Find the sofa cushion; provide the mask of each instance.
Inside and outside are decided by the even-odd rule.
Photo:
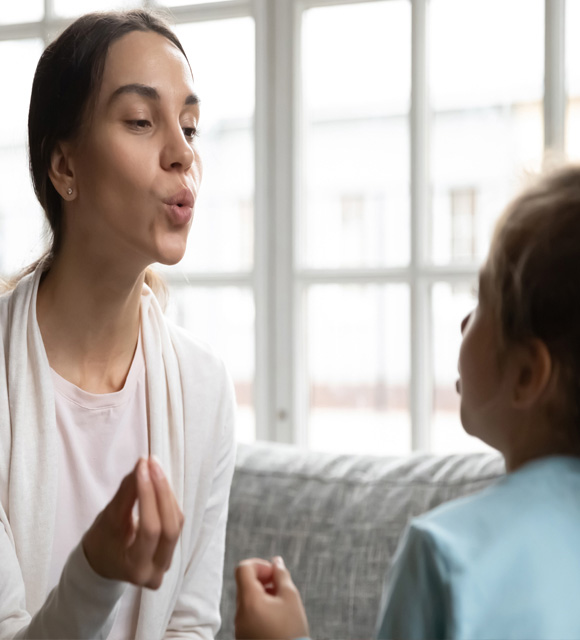
[[[373,637],[384,577],[402,532],[411,518],[449,500],[484,488],[504,473],[503,459],[496,453],[440,456],[417,454],[406,457],[378,457],[354,455],[338,455],[307,452],[289,446],[265,444],[240,445],[230,500],[222,606],[222,628],[218,638],[234,638],[235,589],[234,570],[237,563],[246,557],[282,555],[302,594],[313,638],[346,639]]]

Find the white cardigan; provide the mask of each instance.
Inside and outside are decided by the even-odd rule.
[[[36,296],[41,274],[39,270],[21,280],[15,290],[0,297],[0,638],[107,638],[125,583],[103,579],[91,570],[79,545],[69,557],[59,584],[47,598],[47,586],[53,540],[58,471],[56,465],[56,425],[53,388],[49,365],[36,318]],[[150,453],[159,456],[185,517],[183,531],[160,590],[143,589],[136,636],[140,639],[183,638],[212,638],[221,624],[219,615],[228,499],[235,458],[234,431],[235,401],[231,381],[219,359],[165,319],[151,290],[144,286],[141,310],[142,335],[147,371]]]

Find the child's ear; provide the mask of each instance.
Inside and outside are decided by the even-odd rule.
[[[74,166],[71,144],[58,142],[51,155],[51,161],[48,173],[51,181],[54,187],[64,200],[73,200],[76,196]]]
[[[552,357],[545,343],[539,339],[535,338],[525,343],[516,347],[517,372],[512,395],[512,405],[518,409],[529,409],[537,402],[549,385],[553,369]]]

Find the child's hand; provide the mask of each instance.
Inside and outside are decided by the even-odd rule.
[[[296,638],[303,638],[309,635],[308,623],[300,595],[281,557],[275,557],[271,563],[260,559],[243,560],[236,569],[237,595],[237,608],[235,622],[235,632],[237,640],[272,640]]]
[[[96,573],[106,578],[124,581],[140,586],[156,589],[160,587],[164,574],[170,567],[174,549],[182,529],[184,519],[168,481],[159,464],[154,458],[139,460],[133,471],[124,478],[115,496],[97,517],[82,539],[83,549],[90,565]],[[138,522],[134,521],[132,511],[137,498],[139,515]]]

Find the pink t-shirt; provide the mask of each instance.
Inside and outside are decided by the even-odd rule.
[[[58,436],[58,490],[55,532],[49,582],[49,590],[59,582],[63,567],[70,553],[78,543],[97,515],[110,501],[117,491],[123,477],[133,469],[139,457],[149,455],[147,411],[146,370],[140,336],[136,353],[123,389],[118,392],[106,394],[93,394],[80,389],[51,370],[55,389],[56,417]],[[109,640],[123,640],[134,637],[139,610],[139,588],[129,584],[122,597]]]

